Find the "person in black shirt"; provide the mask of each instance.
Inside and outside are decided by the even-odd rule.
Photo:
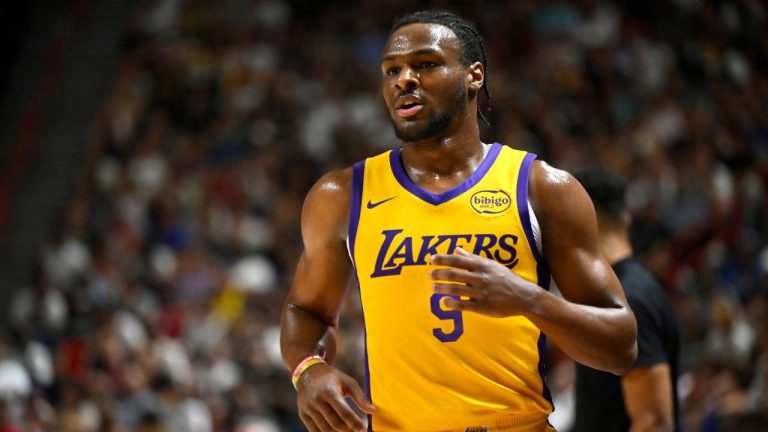
[[[591,167],[574,174],[592,198],[597,214],[600,251],[612,266],[620,281],[638,323],[638,356],[632,369],[622,377],[596,370],[580,364],[576,364],[576,412],[573,432],[614,431],[676,431],[680,429],[676,386],[679,346],[679,338],[677,321],[663,290],[653,277],[634,257],[628,234],[630,218],[625,199],[625,182],[615,174],[603,168]]]

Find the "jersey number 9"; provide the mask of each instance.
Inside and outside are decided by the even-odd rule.
[[[453,320],[453,331],[447,333],[441,328],[433,328],[433,335],[442,342],[455,342],[462,335],[464,330],[463,325],[463,317],[461,311],[453,310],[446,310],[441,307],[440,300],[446,295],[434,293],[431,297],[431,312],[440,320]],[[458,296],[449,296],[457,299],[458,299]]]

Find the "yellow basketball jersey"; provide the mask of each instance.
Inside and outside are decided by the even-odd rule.
[[[528,174],[535,155],[496,144],[492,145],[476,172],[459,185],[441,194],[430,193],[416,185],[403,170],[399,148],[360,162],[353,166],[353,192],[348,241],[348,247],[359,283],[365,324],[367,391],[377,410],[370,420],[369,431],[546,430],[546,418],[553,408],[543,376],[544,335],[525,317],[494,318],[472,313],[441,309],[440,296],[432,292],[429,275],[431,254],[450,252],[456,247],[497,261],[522,277],[546,288],[550,277],[534,240],[528,203]]]

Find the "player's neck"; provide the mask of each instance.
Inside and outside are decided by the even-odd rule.
[[[426,146],[422,145],[404,145],[401,155],[404,168],[410,178],[418,185],[434,193],[440,193],[459,184],[474,173],[482,162],[490,146],[482,143],[479,139],[471,142],[453,139],[445,139],[435,145]]]
[[[454,124],[442,133],[424,140],[412,142],[403,142],[402,156],[404,166],[410,175],[412,169],[418,173],[426,173],[438,175],[453,175],[459,172],[466,171],[468,167],[474,168],[482,161],[484,148],[479,136],[479,128],[476,118],[470,118],[465,114],[463,119],[454,119]]]

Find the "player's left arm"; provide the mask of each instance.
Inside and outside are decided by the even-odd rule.
[[[597,225],[594,207],[585,189],[569,174],[538,161],[532,165],[529,187],[530,199],[542,229],[543,252],[552,275],[563,297],[559,297],[522,278],[499,263],[458,249],[451,255],[434,255],[432,263],[451,268],[432,270],[433,290],[438,293],[465,297],[461,299],[445,297],[441,300],[446,307],[458,310],[475,312],[496,317],[524,315],[575,361],[597,369],[619,374],[625,373],[632,366],[637,354],[637,326],[615,273],[599,252],[597,241]]]
[[[591,199],[578,181],[567,172],[554,168],[543,162],[537,161],[532,165],[529,187],[530,199],[541,225],[543,253],[554,280],[565,300],[552,295],[542,295],[542,307],[531,318],[549,338],[575,360],[588,366],[620,374],[629,370],[637,357],[637,325],[617,276],[599,251],[596,215]]]
[[[622,377],[621,382],[625,404],[631,423],[630,432],[665,432],[674,430],[672,379],[670,367],[667,363],[658,363],[650,366],[633,368],[627,374]]]

